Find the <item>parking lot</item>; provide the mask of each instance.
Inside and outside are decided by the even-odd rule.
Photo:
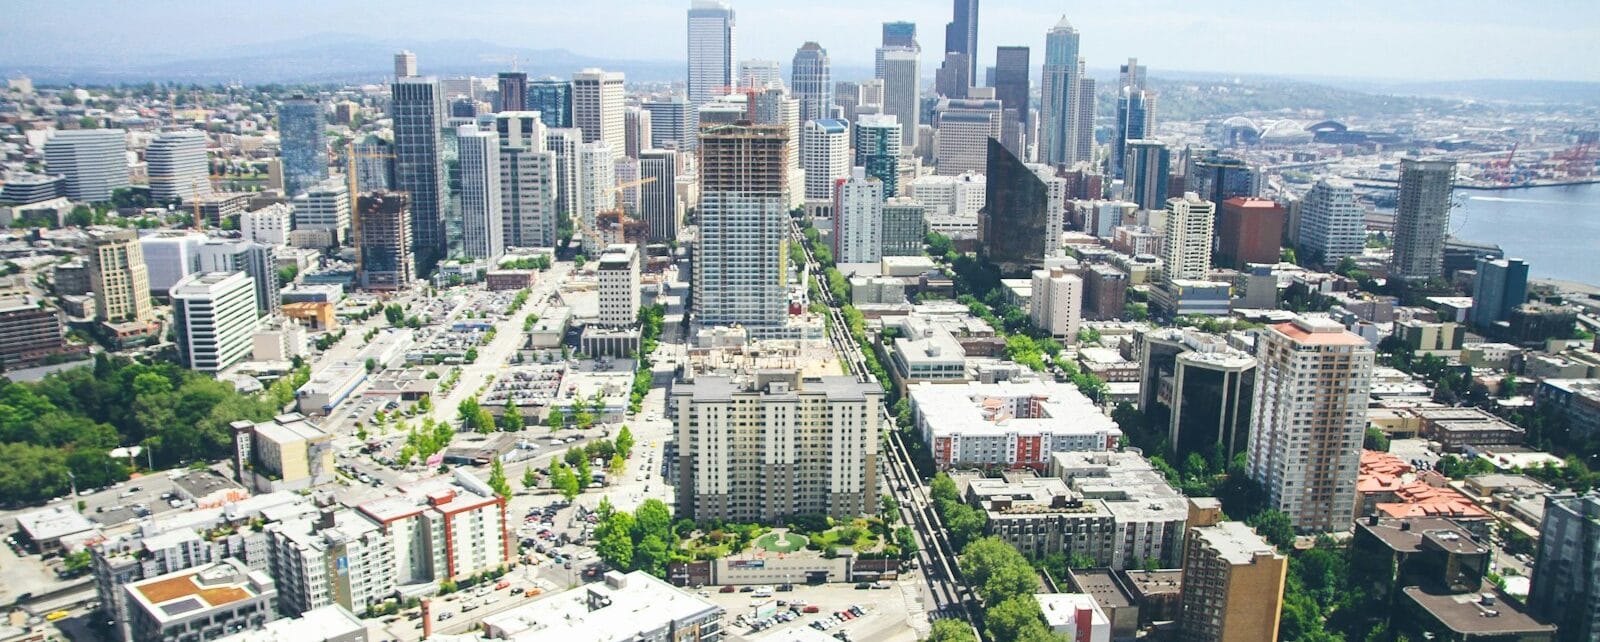
[[[890,582],[887,589],[857,589],[854,584],[793,585],[793,591],[774,591],[770,597],[760,597],[753,586],[749,592],[722,593],[725,588],[703,587],[697,593],[727,609],[726,628],[732,640],[781,640],[787,630],[808,627],[835,638],[842,632],[845,639],[861,642],[910,642],[918,639],[918,634],[911,626],[907,595],[915,595],[915,590],[907,590],[898,582]],[[766,614],[756,617],[757,610],[775,610],[779,617]],[[772,623],[758,630],[749,624],[762,621]]]

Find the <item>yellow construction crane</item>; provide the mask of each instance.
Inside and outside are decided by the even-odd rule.
[[[358,159],[365,158],[378,158],[391,159],[395,156],[391,153],[373,153],[369,152],[357,153],[355,140],[352,138],[347,144],[346,152],[347,158],[347,166],[348,196],[351,220],[351,244],[356,250],[356,274],[360,274],[362,267],[362,257],[360,241],[360,224],[358,202]]]
[[[211,183],[217,179],[209,176],[205,179],[195,178],[190,178],[190,184],[192,196],[190,200],[193,207],[193,226],[196,231],[203,231],[203,221],[200,206],[200,197],[198,187],[202,180]],[[152,182],[170,182],[177,178],[172,176],[147,176],[147,185]],[[214,193],[216,185],[211,185]]]

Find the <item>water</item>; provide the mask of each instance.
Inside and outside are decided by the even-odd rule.
[[[1540,187],[1493,191],[1457,189],[1454,194],[1458,205],[1451,213],[1451,235],[1465,240],[1499,244],[1508,257],[1522,258],[1528,262],[1531,276],[1581,282],[1600,286],[1600,184]]]

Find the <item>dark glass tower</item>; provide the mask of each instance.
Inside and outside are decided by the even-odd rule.
[[[1019,274],[1043,263],[1045,244],[1040,241],[1047,236],[1047,213],[1049,198],[1047,185],[1029,167],[992,137],[987,143],[987,162],[986,203],[979,213],[979,229],[982,252],[988,261],[998,267],[1003,274]]]
[[[526,88],[527,93],[525,102],[527,111],[537,111],[541,113],[541,121],[549,128],[572,128],[572,86],[570,81],[552,78],[548,79],[529,81]]]
[[[1018,156],[1025,156],[1027,148],[1026,133],[1029,129],[1030,82],[1029,75],[1029,48],[1017,46],[1003,46],[997,48],[997,53],[994,80],[995,95],[1003,104],[1003,136],[1006,147]]]

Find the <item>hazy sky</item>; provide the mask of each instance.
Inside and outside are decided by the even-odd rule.
[[[980,21],[981,62],[990,65],[996,44],[1033,46],[1035,65],[1042,55],[1043,33],[1065,14],[1082,34],[1082,52],[1094,69],[1110,67],[1133,55],[1153,69],[1417,79],[1490,78],[1600,80],[1600,0],[1363,0],[1335,1],[1279,0],[1050,2],[1038,0],[983,0]],[[469,38],[532,48],[561,48],[596,57],[683,60],[686,1],[634,0],[534,0],[353,2],[342,0],[258,0],[254,2],[171,0],[142,1],[6,0],[0,23],[0,63],[23,60],[38,51],[76,51],[88,56],[139,60],[148,55],[193,55],[328,32],[417,41]],[[787,60],[804,40],[818,40],[838,64],[870,65],[883,20],[915,20],[927,67],[936,64],[951,6],[947,0],[735,0],[738,57]]]

